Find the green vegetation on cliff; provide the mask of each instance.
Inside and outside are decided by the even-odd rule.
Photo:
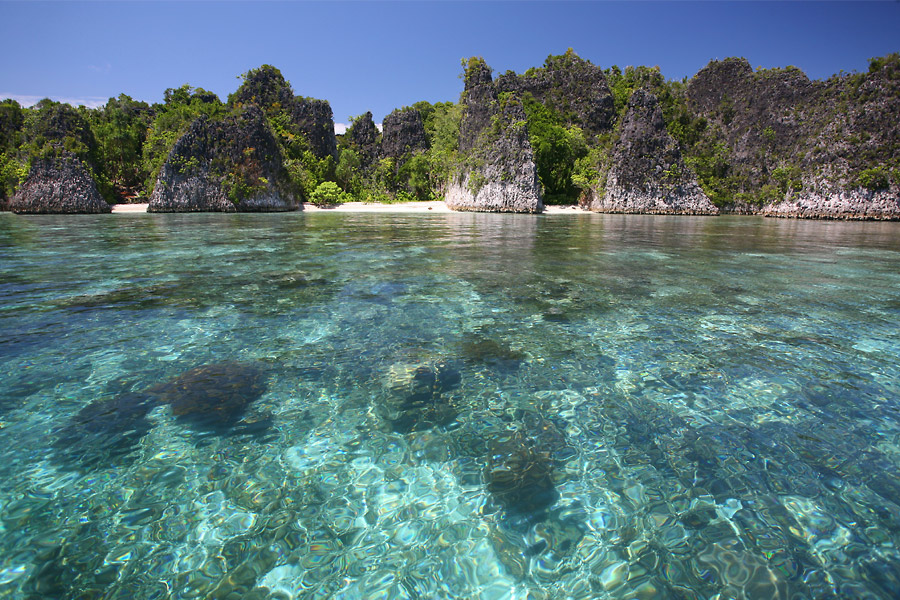
[[[153,190],[158,175],[169,153],[177,141],[198,117],[204,116],[213,118],[225,114],[225,108],[217,96],[211,92],[185,84],[179,88],[168,88],[164,94],[164,103],[153,105],[153,118],[147,130],[142,152],[140,171],[144,178],[144,185],[139,195],[143,197],[149,197]]]
[[[72,157],[81,162],[95,182],[100,193],[108,202],[114,199],[112,186],[106,172],[103,156],[90,122],[91,111],[82,107],[77,108],[45,98],[29,109],[22,109],[16,102],[8,100],[0,104],[0,133],[4,147],[0,148],[0,177],[4,194],[8,199],[25,180],[34,162],[46,159]]]
[[[384,132],[378,131],[370,113],[354,119],[348,133],[335,137],[329,103],[296,95],[278,69],[268,64],[246,72],[238,89],[223,103],[214,93],[187,85],[166,90],[163,102],[152,106],[123,94],[94,110],[44,100],[28,109],[11,100],[0,101],[0,204],[12,197],[37,159],[72,154],[85,166],[104,198],[112,202],[146,200],[176,143],[200,117],[214,121],[236,117],[247,105],[259,106],[275,140],[295,196],[328,203],[349,199],[385,201],[428,200],[443,197],[449,183],[466,172],[475,187],[488,159],[477,152],[477,135],[499,136],[503,127],[525,127],[545,203],[585,202],[603,195],[630,99],[637,89],[651,93],[659,103],[666,132],[673,138],[682,157],[678,173],[657,173],[662,182],[694,177],[708,197],[719,207],[752,210],[818,190],[858,190],[873,195],[900,187],[900,54],[871,59],[868,72],[836,75],[826,81],[810,81],[798,68],[754,69],[741,57],[711,62],[689,80],[667,81],[657,67],[599,68],[570,49],[521,74],[507,72],[494,79],[490,68],[481,56],[462,60],[465,89],[458,102],[417,102],[384,117]],[[239,165],[230,165],[231,187],[239,196],[244,184]],[[500,118],[510,101],[525,111],[512,122]]]

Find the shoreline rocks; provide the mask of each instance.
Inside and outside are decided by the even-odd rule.
[[[616,144],[603,195],[596,195],[588,206],[590,210],[598,212],[621,213],[708,215],[718,214],[719,210],[702,191],[694,175],[686,165],[676,142],[667,132],[662,111],[656,96],[639,88],[632,95],[622,123],[620,137]]]
[[[900,189],[872,191],[861,188],[855,189],[809,190],[805,189],[793,198],[761,207],[759,214],[767,217],[838,220],[900,220]]]
[[[87,214],[110,213],[112,208],[101,196],[93,178],[77,157],[70,153],[63,153],[61,156],[41,159],[34,162],[27,177],[8,204],[9,211],[20,214]]]
[[[534,213],[544,212],[541,186],[527,129],[525,112],[518,98],[513,95],[500,101],[488,67],[482,60],[471,61],[466,73],[465,112],[460,131],[459,149],[470,153],[465,166],[451,181],[446,189],[445,202],[450,209],[460,211]]]
[[[148,212],[279,212],[297,210],[301,208],[290,181],[279,146],[265,122],[264,115],[257,106],[249,105],[236,115],[231,115],[219,120],[197,119],[175,145],[160,172],[148,208]]]

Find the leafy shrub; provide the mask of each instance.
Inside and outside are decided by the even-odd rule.
[[[580,194],[580,190],[573,181],[573,175],[577,161],[589,154],[583,131],[577,126],[564,127],[562,116],[536,100],[529,94],[524,94],[524,101],[529,137],[534,153],[538,174],[545,191],[545,202],[549,204],[573,202]]]
[[[310,202],[317,206],[327,206],[340,204],[349,200],[348,195],[334,182],[330,181],[326,181],[319,184],[309,197]]]
[[[889,187],[889,182],[888,171],[879,165],[878,167],[870,168],[861,171],[857,177],[857,184],[870,191],[878,191]]]

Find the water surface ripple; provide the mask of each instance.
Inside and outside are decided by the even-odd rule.
[[[399,214],[141,215],[62,217],[0,215],[0,596],[12,598],[249,598],[709,599],[894,598],[900,579],[900,225],[728,218],[574,215],[547,217],[478,214],[400,215]]]

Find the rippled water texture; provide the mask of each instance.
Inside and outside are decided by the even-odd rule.
[[[799,222],[745,218],[330,214],[23,217],[0,213],[0,596],[7,598],[420,598],[747,598],[893,598],[900,585],[900,224]]]

